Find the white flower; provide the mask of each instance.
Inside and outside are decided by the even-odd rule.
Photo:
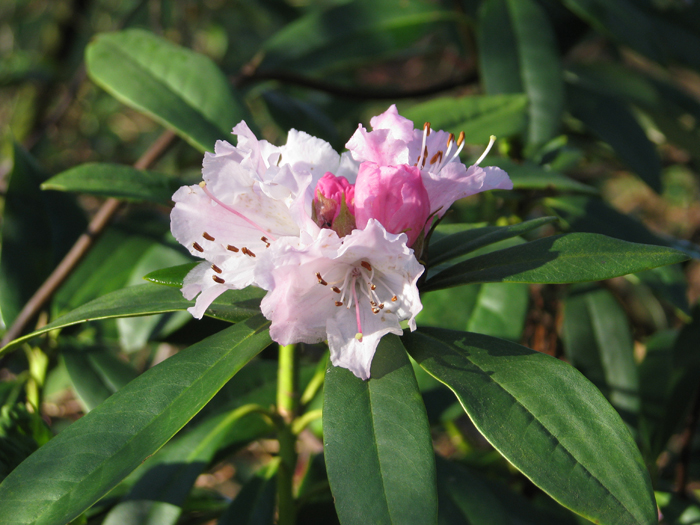
[[[270,331],[272,339],[281,344],[289,344],[299,342],[316,343],[328,339],[333,365],[347,368],[363,380],[369,378],[372,359],[381,337],[388,333],[402,334],[401,321],[408,320],[410,329],[415,329],[415,317],[422,307],[417,286],[418,279],[424,270],[406,244],[406,234],[391,234],[376,220],[370,219],[364,230],[355,230],[341,240],[335,232],[324,228],[314,241],[302,246],[293,238],[282,239],[268,250],[255,271],[257,280],[268,292],[261,304],[262,313],[272,321]]]

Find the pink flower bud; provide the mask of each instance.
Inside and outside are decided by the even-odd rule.
[[[342,237],[348,234],[355,228],[354,211],[354,186],[344,177],[337,177],[328,171],[318,182],[314,192],[313,213],[314,219],[319,226],[332,229]]]
[[[423,230],[430,213],[429,196],[423,184],[420,169],[416,167],[403,164],[398,166],[380,166],[371,162],[364,162],[360,166],[355,187],[355,216],[357,228],[364,229],[370,218],[375,218],[384,226],[387,231],[396,234],[404,232],[408,235],[407,246],[413,246]]]

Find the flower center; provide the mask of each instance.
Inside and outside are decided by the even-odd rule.
[[[362,343],[363,336],[360,309],[369,306],[373,314],[377,315],[381,311],[392,312],[389,308],[385,308],[385,302],[396,302],[399,298],[389,287],[380,276],[375,273],[374,269],[369,262],[363,260],[348,267],[340,279],[330,282],[325,281],[319,272],[315,272],[319,285],[329,286],[331,291],[337,294],[333,298],[336,307],[355,308],[357,331],[355,338]],[[369,302],[362,300],[362,306],[360,302],[363,297]],[[383,301],[381,297],[386,297]]]
[[[456,140],[454,134],[449,133],[443,151],[442,147],[438,146],[438,150],[434,152],[429,151],[427,144],[427,139],[431,133],[431,126],[430,122],[425,122],[423,129],[423,136],[420,154],[414,166],[420,167],[420,169],[425,169],[427,163],[427,170],[431,173],[437,174],[444,166],[456,159],[457,159],[465,144],[465,135],[462,130]],[[491,135],[488,146],[482,155],[473,165],[478,165],[484,159],[491,149],[496,139],[495,135]],[[457,149],[452,153],[453,148],[456,144]]]

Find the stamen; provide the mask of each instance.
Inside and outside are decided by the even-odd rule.
[[[423,153],[423,157],[421,165],[421,168],[424,168],[425,166],[428,154],[428,149],[426,145]]]
[[[204,251],[202,247],[196,242],[194,242],[193,245],[192,245],[195,250],[199,252],[203,252]]]
[[[318,280],[318,283],[322,285],[326,286],[329,284],[320,276],[322,275],[318,272],[315,273],[317,274],[315,274]]]
[[[340,294],[341,292],[341,291],[338,287],[334,286],[330,289],[334,292]]]
[[[443,153],[440,149],[431,159],[430,164],[432,165],[436,163],[437,162],[441,162],[443,157]]]
[[[461,131],[458,138],[456,144],[458,145],[456,146],[460,146],[464,143],[465,137],[465,133],[462,131]]]
[[[225,282],[225,280],[216,275],[213,275],[212,278],[216,283],[220,284],[224,284]]]
[[[363,337],[362,331],[360,315],[359,304],[356,291],[356,278],[354,275],[352,282],[352,293],[355,303],[356,316],[356,320],[358,331],[355,337],[358,341],[362,342],[362,335]]]
[[[445,164],[446,164],[452,161],[459,156],[459,154],[462,150],[465,144],[464,140],[465,136],[464,131],[460,132],[460,133],[456,143],[458,147],[456,151],[453,155]]]
[[[239,252],[239,249],[236,247],[231,245],[227,245],[227,250],[234,252]]]
[[[215,241],[215,238],[206,232],[203,232],[202,236],[206,239],[210,241]]]
[[[479,165],[481,161],[483,161],[491,149],[496,140],[496,136],[492,135],[491,135],[489,140],[489,144],[487,145],[486,149],[483,153],[475,163],[475,165]]]
[[[203,181],[198,184],[204,191],[208,197],[228,211],[241,218],[255,228],[264,233],[270,236],[271,240],[277,240],[274,236],[251,220],[246,217],[239,212],[227,205],[221,201],[210,192],[206,186],[206,183]]]
[[[340,301],[335,301],[335,306],[339,307],[343,305],[344,304]]]
[[[377,308],[372,308],[373,315],[374,314],[380,313],[378,312],[381,311]]]
[[[211,267],[213,271],[221,275],[222,271],[219,267],[214,264],[212,264]]]
[[[420,165],[422,160],[423,167],[425,163],[425,157],[427,157],[426,139],[430,132],[430,126],[431,126],[429,122],[425,122],[423,128],[423,136],[422,140],[421,153],[415,165],[416,166]]]
[[[370,288],[372,289],[370,290],[374,290],[372,291],[376,290],[376,285],[372,284],[371,284]]]
[[[369,271],[372,271],[372,266],[366,261],[362,261],[360,265]]]
[[[242,253],[251,257],[256,257],[256,255],[250,250],[246,247],[242,247],[242,250],[241,248]]]
[[[268,248],[270,247],[270,243],[267,238],[268,237],[262,236],[261,239],[266,245],[266,248]]]
[[[394,295],[391,300],[392,302],[396,302],[398,298],[396,297],[398,296]]]

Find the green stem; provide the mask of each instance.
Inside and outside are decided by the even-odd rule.
[[[296,419],[292,424],[292,432],[297,436],[309,424],[313,421],[322,417],[322,409],[318,409],[307,412],[301,416]]]
[[[277,409],[281,417],[278,434],[280,463],[277,478],[278,510],[278,525],[296,525],[296,511],[294,497],[294,476],[297,460],[297,455],[295,447],[296,437],[292,430],[292,421],[295,419],[298,405],[298,357],[295,344],[279,347]]]

